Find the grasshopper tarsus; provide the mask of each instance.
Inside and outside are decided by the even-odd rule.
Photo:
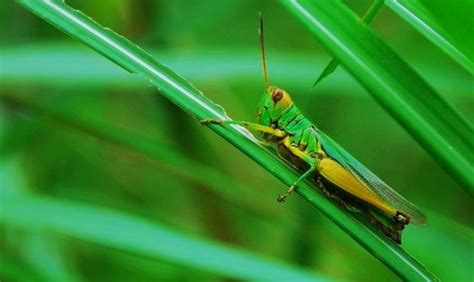
[[[285,201],[286,197],[283,195],[279,195],[277,198],[277,202],[282,203]]]
[[[278,195],[277,201],[280,203],[284,202],[289,195],[296,189],[296,185],[291,185],[289,189],[288,188],[287,192],[279,196]]]

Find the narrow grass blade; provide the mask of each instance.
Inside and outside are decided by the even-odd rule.
[[[323,70],[316,80],[312,86],[313,89],[322,79],[323,79],[329,75],[334,72],[339,64],[339,62],[337,59],[333,58],[327,65]]]
[[[422,1],[414,0],[387,0],[386,5],[407,22],[448,55],[471,74],[474,75],[474,63],[472,60],[459,46],[437,20],[424,5]],[[450,3],[443,2],[448,5],[463,5],[464,3],[460,1],[454,1]],[[473,5],[468,5],[465,9],[470,10],[472,15]],[[472,26],[472,18],[471,22],[465,23]],[[451,17],[456,18],[455,13]]]
[[[363,17],[362,20],[365,23],[370,23],[384,3],[384,0],[375,0],[369,8],[369,9]],[[329,75],[334,72],[339,64],[339,61],[335,58],[333,58],[323,70],[315,82],[312,86],[313,89],[322,79],[323,79]]]
[[[60,29],[83,42],[129,71],[139,74],[153,82],[158,88],[162,94],[192,116],[198,119],[210,118],[229,119],[223,109],[206,98],[194,87],[169,69],[161,65],[149,55],[135,45],[98,24],[83,14],[71,8],[62,2],[27,1],[23,0],[17,2]],[[418,262],[397,245],[378,231],[364,219],[340,208],[316,190],[315,186],[305,182],[300,185],[297,192],[327,216],[377,258],[396,273],[405,279],[418,280],[431,280],[435,277]],[[210,125],[209,127],[243,152],[286,184],[290,185],[297,179],[298,174],[279,158],[263,147],[245,130],[238,126],[226,126]]]
[[[474,128],[464,117],[442,98],[405,62],[365,25],[361,24],[359,18],[346,6],[342,2],[334,0],[322,1],[282,1],[283,5],[287,7],[335,56],[345,67],[406,130],[469,192],[474,195],[474,175],[473,171],[474,163]]]
[[[2,211],[0,217],[0,223],[19,227],[23,229],[40,228],[57,232],[70,236],[141,255],[225,276],[243,280],[265,281],[279,279],[283,281],[319,281],[323,279],[310,272],[256,255],[245,251],[186,235],[152,222],[148,220],[111,210],[90,206],[68,201],[55,200],[46,198],[22,196],[3,197]]]

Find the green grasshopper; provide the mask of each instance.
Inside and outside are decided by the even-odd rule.
[[[327,196],[334,199],[347,208],[352,210],[363,211],[372,223],[391,239],[400,244],[402,231],[409,222],[423,226],[426,222],[425,216],[411,203],[401,196],[336,143],[303,115],[293,102],[289,94],[281,88],[269,85],[268,81],[266,65],[263,28],[263,20],[260,15],[260,24],[259,33],[261,52],[261,61],[265,90],[263,97],[258,105],[256,116],[258,123],[254,123],[243,121],[210,119],[202,120],[201,124],[218,124],[222,125],[235,124],[240,125],[250,130],[261,132],[264,140],[260,144],[275,146],[278,154],[304,173],[289,188],[287,192],[277,198],[278,202],[283,202],[297,187],[298,183],[307,178],[314,180]]]

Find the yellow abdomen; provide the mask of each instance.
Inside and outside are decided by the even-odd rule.
[[[318,166],[318,170],[321,175],[332,183],[336,185],[352,195],[368,203],[393,216],[397,215],[397,210],[389,205],[384,201],[380,198],[363,183],[356,178],[351,172],[342,166],[336,161],[328,157],[321,160]]]

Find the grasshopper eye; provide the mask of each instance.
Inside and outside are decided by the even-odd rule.
[[[280,89],[275,89],[272,93],[272,99],[276,102],[282,99],[283,97],[283,91]]]

